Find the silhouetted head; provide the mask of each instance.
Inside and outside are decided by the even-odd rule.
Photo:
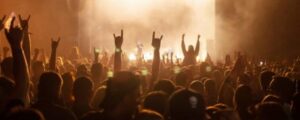
[[[62,76],[63,82],[62,91],[62,95],[64,96],[68,96],[72,95],[73,85],[74,81],[74,77],[72,73],[70,72],[66,72],[68,73],[64,73]]]
[[[90,101],[93,95],[93,84],[91,80],[89,78],[85,77],[79,77],[81,78],[77,78],[74,83],[73,90],[73,94],[75,98],[75,102],[76,101],[82,102],[84,99],[85,103],[87,99],[87,101]]]
[[[51,100],[56,100],[58,99],[60,95],[63,82],[62,79],[60,75],[54,72],[46,72],[42,74],[39,80],[38,89],[38,99]]]
[[[274,72],[269,71],[265,71],[261,73],[260,76],[260,83],[262,90],[267,91],[268,88],[271,81],[272,81],[273,77],[275,74]]]
[[[188,81],[188,74],[187,76],[186,72],[180,72],[180,73],[176,75],[175,80],[176,85],[185,87],[187,85]]]
[[[195,80],[191,82],[189,87],[192,91],[193,90],[202,95],[204,94],[204,86],[199,80]]]
[[[268,102],[275,102],[279,104],[282,104],[282,102],[278,96],[269,94],[270,95],[266,95],[261,102],[263,103]]]
[[[189,45],[188,49],[188,53],[194,53],[194,47],[191,45]]]
[[[103,68],[101,63],[94,63],[91,68],[91,70],[92,78],[95,83],[99,83],[101,78],[102,72],[102,70]]]
[[[154,111],[144,109],[140,111],[136,116],[134,120],[164,120],[164,117],[160,114]]]
[[[106,94],[104,99],[100,106],[100,107],[105,109],[103,110],[106,112],[111,112],[115,110],[117,108],[122,108],[123,112],[123,113],[127,115],[127,117],[132,115],[136,108],[139,102],[140,92],[140,81],[136,75],[131,72],[125,71],[121,71],[116,73],[112,76],[114,77],[107,81],[107,83]]]
[[[4,59],[1,63],[1,71],[3,75],[12,79],[14,79],[13,70],[13,58],[12,57],[8,57]]]
[[[45,120],[44,116],[43,115],[40,111],[39,111],[35,109],[30,108],[26,109],[19,109],[12,111],[13,112],[9,114],[6,120]]]
[[[236,106],[235,107],[239,109],[240,108],[248,108],[251,104],[252,106],[253,102],[252,91],[250,87],[245,85],[240,85],[236,90],[234,96],[234,102]]]
[[[285,102],[290,102],[295,91],[295,86],[294,84],[289,78],[285,77],[273,77],[275,78],[271,81],[270,86],[270,91],[276,95],[277,95]]]
[[[214,80],[208,79],[206,81],[205,79],[204,86],[205,92],[208,94],[216,94],[217,90],[216,88],[216,84]]]
[[[244,73],[245,74],[240,75],[238,79],[238,85],[242,85],[240,84],[245,85],[249,85],[251,83],[251,79],[249,75]]]
[[[165,112],[167,104],[168,97],[166,93],[159,91],[154,91],[156,92],[152,92],[148,93],[144,100],[143,104],[143,108],[145,109],[149,109],[157,112],[163,115],[165,114]]]
[[[12,80],[6,77],[0,77],[0,108],[2,104],[3,106],[11,96],[13,92],[13,91],[15,88],[15,82]]]
[[[88,77],[89,75],[89,73],[86,65],[82,64],[77,67],[77,72],[76,76],[77,78],[80,77]]]
[[[92,99],[91,104],[93,107],[93,108],[97,108],[100,104],[100,102],[101,104],[105,96],[106,90],[106,86],[100,86],[102,87],[98,87],[95,91],[95,93]]]
[[[205,106],[203,97],[199,94],[195,92],[191,91],[187,89],[181,89],[172,94],[172,95],[169,100],[169,112],[171,120],[200,120],[204,119],[205,115]]]
[[[259,104],[258,105],[256,108],[255,116],[256,116],[255,120],[287,120],[289,119],[281,105],[277,103],[271,102],[268,102]]]
[[[162,80],[158,80],[155,84],[153,90],[154,91],[161,91],[165,92],[168,96],[172,94],[175,90],[175,83],[174,85],[173,81],[164,79]]]
[[[73,47],[72,51],[71,52],[71,59],[77,59],[81,56],[80,55],[78,47]]]

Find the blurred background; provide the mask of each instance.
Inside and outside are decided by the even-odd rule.
[[[136,44],[142,43],[145,51],[151,52],[151,39],[152,31],[156,30],[157,35],[165,34],[162,45],[162,52],[174,51],[179,57],[181,53],[180,49],[181,35],[186,32],[186,45],[195,45],[197,34],[201,34],[201,47],[200,58],[203,60],[208,52],[213,59],[223,59],[223,55],[237,51],[241,51],[250,55],[257,56],[265,56],[270,58],[293,57],[300,55],[300,1],[294,0],[191,0],[91,0],[1,0],[0,5],[0,17],[4,14],[9,15],[13,12],[26,17],[31,13],[30,28],[32,43],[32,48],[45,48],[48,52],[50,49],[50,37],[62,37],[62,47],[59,48],[59,54],[66,54],[70,53],[71,47],[77,45],[83,54],[88,55],[93,47],[109,50],[113,50],[113,33],[120,34],[120,29],[124,29],[125,39],[123,47],[128,53],[135,52]],[[0,47],[7,46],[4,35],[0,33]]]

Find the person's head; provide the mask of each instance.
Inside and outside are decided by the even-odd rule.
[[[43,62],[41,61],[36,61],[32,63],[32,69],[33,75],[37,76],[38,78],[45,70],[45,66]]]
[[[6,120],[45,120],[44,116],[43,115],[40,111],[39,111],[35,109],[29,108],[27,109],[18,109],[11,112],[13,113],[11,113],[7,116]]]
[[[80,57],[79,48],[77,47],[73,47],[73,48],[71,52],[71,56],[76,59],[78,59],[79,55]]]
[[[80,102],[90,102],[91,99],[93,95],[93,83],[89,78],[85,77],[81,77],[77,78],[74,82],[73,90],[73,94],[75,98],[75,101]]]
[[[273,77],[275,74],[274,72],[268,71],[263,71],[260,75],[260,81],[261,89],[265,91],[267,91],[268,88],[270,83],[271,82]]]
[[[158,80],[154,85],[153,91],[162,91],[166,93],[168,94],[166,95],[171,95],[175,90],[175,83],[174,85],[173,81],[164,79],[162,80]]]
[[[245,74],[240,75],[238,79],[238,83],[236,84],[241,85],[249,85],[251,81],[251,79],[249,75],[244,73]]]
[[[102,73],[103,68],[101,63],[94,63],[91,68],[91,72],[93,81],[96,82],[101,82],[98,80],[100,80]]]
[[[49,100],[55,100],[59,99],[61,92],[62,85],[63,83],[62,79],[60,75],[54,72],[46,72],[42,74],[39,80],[38,87],[38,99]]]
[[[289,78],[285,77],[273,77],[275,78],[271,81],[270,86],[270,90],[273,94],[277,95],[285,102],[290,102],[295,91],[295,86],[294,84]]]
[[[240,85],[236,90],[234,96],[234,102],[236,106],[234,106],[238,109],[242,108],[243,109],[247,108],[251,105],[253,104],[252,91],[250,87],[245,85]]]
[[[278,96],[269,94],[265,96],[261,102],[263,103],[268,102],[275,102],[281,104],[282,104],[282,102]]]
[[[15,82],[12,80],[6,77],[0,77],[0,105],[6,104],[3,102],[6,102],[12,94],[15,87]]]
[[[217,94],[216,91],[217,93],[216,85],[215,81],[210,79],[206,79],[208,80],[205,80],[204,85],[204,89],[207,95],[210,94]]]
[[[188,81],[188,74],[187,76],[186,72],[182,71],[183,72],[178,73],[175,78],[175,81],[176,85],[185,87],[187,85]]]
[[[255,115],[255,120],[288,120],[288,117],[285,112],[281,105],[277,103],[271,102],[267,102],[265,103],[261,103],[256,106]]]
[[[157,112],[150,110],[142,109],[144,110],[142,110],[139,112],[137,114],[134,120],[164,120],[164,117],[160,114]]]
[[[76,76],[77,78],[80,77],[85,77],[89,76],[88,70],[86,65],[84,64],[82,64],[77,67],[77,72]]]
[[[169,101],[169,109],[168,107],[170,118],[172,120],[198,120],[204,119],[205,115],[205,107],[204,98],[199,94],[190,90],[186,89],[180,89],[171,95]]]
[[[93,81],[98,82],[100,82],[101,77],[103,68],[101,63],[94,63],[91,68],[91,72]]]
[[[91,104],[93,107],[93,108],[97,108],[100,104],[100,102],[101,104],[105,96],[106,90],[106,86],[100,86],[102,87],[98,87],[95,91],[95,93],[92,99]]]
[[[195,91],[200,94],[203,95],[204,91],[204,86],[199,80],[195,80],[191,82],[189,86],[190,89]]]
[[[3,60],[1,63],[1,71],[3,75],[12,79],[14,78],[13,73],[13,58],[12,57],[8,57],[4,59]]]
[[[157,112],[163,115],[165,114],[167,103],[168,97],[166,93],[159,91],[154,91],[156,92],[152,92],[148,93],[143,102],[143,108],[145,109],[149,109]]]
[[[125,71],[119,71],[121,72],[116,72],[113,77],[109,80],[107,82],[106,94],[104,99],[100,106],[100,107],[104,109],[104,112],[106,112],[110,114],[113,114],[115,110],[119,109],[120,110],[121,108],[123,116],[127,117],[132,115],[136,108],[139,102],[140,92],[140,81],[136,75],[131,72]],[[122,116],[118,116],[116,117],[120,117]]]
[[[194,53],[194,49],[193,45],[189,45],[188,49],[188,53]]]
[[[62,92],[63,96],[65,97],[69,96],[69,98],[72,94],[73,87],[74,81],[74,77],[72,73],[70,72],[66,72],[68,73],[64,73],[62,76],[63,81]]]

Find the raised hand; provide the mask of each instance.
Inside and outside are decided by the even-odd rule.
[[[34,50],[33,61],[37,61],[38,57],[40,53],[40,49],[36,48]]]
[[[181,46],[183,54],[186,55],[186,53],[187,53],[185,44],[184,40],[185,34],[183,34],[182,37],[182,41]]]
[[[94,62],[97,63],[98,61],[98,59],[100,52],[98,48],[94,48],[94,55],[95,59],[94,57]]]
[[[22,16],[20,15],[18,15],[19,19],[22,29],[25,29],[23,30],[28,31],[29,25],[30,15],[26,18],[28,19],[22,19]]]
[[[184,44],[185,35],[184,33],[182,36],[182,41]]]
[[[162,34],[160,38],[155,38],[155,32],[153,32],[152,41],[152,46],[156,49],[160,49],[161,41],[163,37],[163,36]]]
[[[122,47],[123,39],[123,28],[121,31],[121,35],[119,36],[115,36],[117,35],[113,34],[115,42],[115,47],[119,49]]]
[[[195,51],[195,55],[198,56],[200,49],[200,39],[201,35],[198,35],[197,40]]]
[[[52,37],[51,42],[52,40],[51,45],[52,50],[56,50],[58,46],[60,41],[60,37],[59,36],[58,40],[54,40]]]
[[[154,53],[152,67],[152,79],[150,85],[150,87],[151,89],[154,83],[158,78],[159,69],[160,63],[160,53],[159,48],[160,50],[161,41],[163,37],[163,35],[160,36],[160,38],[156,38],[155,36],[155,32],[154,30],[152,37],[152,45],[154,48]]]
[[[54,40],[52,37],[51,42],[51,49],[52,47],[51,54],[49,64],[49,69],[52,71],[56,71],[56,51],[60,41],[60,38],[57,39],[59,40]]]
[[[119,36],[115,36],[117,35],[113,34],[115,42],[115,47],[116,47],[114,59],[114,72],[120,71],[122,66],[122,61],[121,57],[122,57],[121,53],[121,49],[123,41],[123,30],[121,30],[121,35]]]
[[[2,18],[1,20],[0,18],[0,32],[4,27],[4,21],[6,17],[6,16],[5,14]]]
[[[246,66],[245,58],[242,56],[238,56],[237,60],[234,66],[232,71],[234,75],[242,75],[240,74],[244,73]]]
[[[21,48],[22,39],[23,35],[23,30],[19,27],[18,26],[14,27],[14,25],[15,17],[12,18],[8,31],[6,28],[5,30],[5,34],[7,39],[9,43],[12,48],[12,49]]]

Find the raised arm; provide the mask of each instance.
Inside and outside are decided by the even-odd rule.
[[[163,37],[163,36],[162,34],[160,38],[155,38],[155,32],[153,32],[152,41],[152,46],[154,49],[154,53],[152,67],[152,78],[150,86],[151,85],[150,87],[152,87],[153,83],[158,79],[158,76],[160,64],[160,51],[159,51],[160,49],[161,41]]]
[[[30,67],[31,63],[31,47],[30,40],[31,42],[30,38],[29,29],[29,25],[30,15],[26,18],[28,19],[22,19],[21,15],[17,16],[19,17],[19,20],[22,28],[24,32],[23,39],[23,47],[22,45],[25,55],[25,57],[27,61],[28,67]]]
[[[117,72],[121,70],[122,63],[121,56],[122,58],[121,54],[122,56],[122,50],[121,46],[122,48],[123,38],[123,30],[121,30],[121,35],[119,36],[115,36],[117,35],[113,34],[115,43],[115,48],[114,63],[114,72]]]
[[[5,14],[2,18],[1,20],[0,18],[0,32],[4,27],[4,23],[6,16]]]
[[[23,30],[19,27],[14,27],[14,23],[15,17],[13,17],[10,24],[9,30],[5,29],[5,34],[9,44],[11,48],[13,59],[13,67],[14,65],[13,72],[14,78],[16,85],[13,95],[13,97],[23,100],[26,104],[29,103],[28,93],[29,91],[29,71],[25,57],[24,52],[22,48],[22,44]]]
[[[182,37],[181,47],[182,49],[183,55],[187,55],[185,54],[187,53],[185,44],[184,40],[185,34],[183,34]]]
[[[196,56],[200,55],[199,54],[200,48],[200,37],[202,36],[198,35],[197,40],[195,51]]]
[[[33,60],[31,61],[37,61],[40,53],[40,50],[37,48],[35,48],[34,51]]]
[[[99,61],[99,54],[100,52],[98,48],[94,48],[94,63],[98,63]]]
[[[53,39],[51,39],[51,54],[49,64],[49,70],[54,71],[56,71],[56,62],[57,48],[59,44],[60,40],[60,39],[59,37],[57,41],[56,41]]]

